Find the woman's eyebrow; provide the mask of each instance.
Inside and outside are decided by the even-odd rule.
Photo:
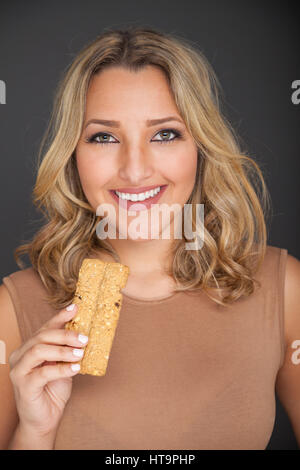
[[[162,118],[158,119],[146,120],[146,124],[148,127],[163,123],[169,121],[177,121],[181,123],[182,124],[184,124],[182,120],[175,116],[168,116],[170,117]],[[89,124],[93,123],[106,125],[110,127],[120,127],[121,122],[113,120],[95,119],[90,119],[87,123],[85,127],[86,128],[87,128]]]

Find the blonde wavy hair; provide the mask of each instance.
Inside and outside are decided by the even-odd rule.
[[[267,244],[266,221],[267,212],[270,207],[270,197],[261,171],[256,163],[240,149],[237,136],[229,123],[222,114],[219,95],[222,90],[212,68],[200,50],[185,39],[149,28],[130,27],[117,30],[107,29],[93,41],[84,47],[65,70],[57,88],[51,117],[38,152],[37,177],[33,192],[33,202],[46,219],[42,227],[30,241],[16,248],[14,256],[19,268],[25,268],[20,256],[27,253],[33,267],[39,274],[48,294],[47,301],[56,309],[64,308],[73,298],[79,271],[83,259],[101,251],[109,253],[119,263],[119,256],[108,242],[97,237],[96,228],[99,218],[87,200],[81,186],[75,159],[75,149],[82,132],[88,86],[93,75],[99,73],[107,66],[121,66],[136,72],[147,65],[158,66],[164,72],[181,116],[198,146],[198,160],[195,186],[187,204],[204,204],[204,244],[200,250],[185,250],[186,239],[174,240],[171,252],[171,262],[165,272],[176,281],[177,290],[198,291],[202,289],[213,301],[225,306],[244,296],[249,296],[260,282],[253,277],[264,260]],[[212,296],[211,292],[217,292],[217,297]]]

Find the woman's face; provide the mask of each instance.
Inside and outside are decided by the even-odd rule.
[[[82,187],[88,201],[95,210],[103,203],[110,204],[116,215],[116,233],[120,233],[119,212],[126,216],[128,228],[132,220],[142,216],[148,220],[147,238],[151,238],[151,207],[140,206],[148,200],[133,203],[119,198],[114,194],[114,190],[125,193],[143,193],[147,196],[145,187],[157,188],[162,187],[160,193],[149,200],[155,209],[163,204],[179,204],[182,208],[192,192],[195,181],[197,162],[197,148],[193,138],[188,132],[180,115],[164,74],[158,67],[148,66],[137,72],[132,72],[118,66],[114,66],[103,70],[92,78],[88,89],[83,131],[76,148],[76,161]],[[165,227],[162,220],[158,228],[160,235]],[[126,231],[126,238],[136,239],[130,231]],[[90,122],[94,120],[116,121],[106,123]],[[130,204],[139,204],[140,212],[132,206],[130,210]],[[148,122],[160,119],[166,121],[158,123]],[[127,209],[122,206],[127,205]]]

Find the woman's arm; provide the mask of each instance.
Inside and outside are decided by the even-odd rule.
[[[13,387],[10,378],[10,368],[8,363],[8,359],[13,350],[19,347],[22,343],[15,312],[12,301],[6,286],[2,284],[0,287],[0,339],[5,346],[4,355],[6,357],[1,357],[0,370],[0,392],[1,396],[0,405],[0,449],[3,450],[7,449],[7,445],[17,426],[18,420],[18,414],[15,401]]]
[[[298,445],[300,446],[300,261],[289,254],[287,257],[284,296],[284,315],[286,348],[285,353],[285,359],[283,364],[277,375],[276,384],[276,391],[281,402],[291,422]]]

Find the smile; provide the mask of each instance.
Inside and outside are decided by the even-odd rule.
[[[128,200],[133,201],[143,201],[147,199],[152,198],[158,193],[160,192],[161,188],[159,185],[158,187],[153,189],[154,190],[143,192],[145,193],[124,193],[116,191],[115,192],[119,198]]]
[[[134,210],[138,211],[148,209],[150,209],[152,204],[156,204],[166,189],[167,185],[159,186],[151,190],[141,193],[124,193],[117,191],[113,190],[109,190],[109,192],[112,196],[114,200],[118,202],[119,206],[128,210],[135,204]]]

